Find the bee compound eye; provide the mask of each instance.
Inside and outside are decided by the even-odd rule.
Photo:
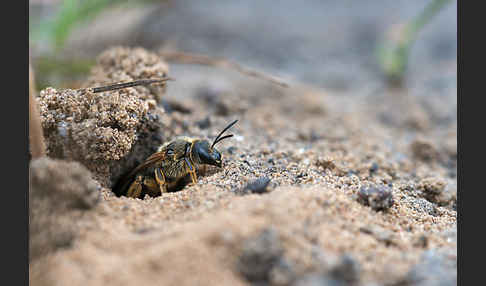
[[[166,153],[167,155],[172,156],[174,155],[174,150],[170,149],[168,149]]]

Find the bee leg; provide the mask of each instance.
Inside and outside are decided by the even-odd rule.
[[[143,177],[141,176],[137,176],[135,180],[130,186],[128,189],[127,193],[127,197],[138,198],[140,195],[142,191],[142,183]]]
[[[154,172],[155,172],[155,177],[156,181],[159,186],[161,194],[167,192],[167,189],[165,177],[163,173],[160,169],[161,168],[156,168]]]
[[[158,184],[154,179],[149,177],[145,177],[143,183],[144,186],[146,186],[148,193],[153,197],[159,196],[161,193],[161,191]]]
[[[191,175],[192,182],[195,186],[197,183],[197,176],[195,171],[194,171],[190,173]]]
[[[191,161],[187,158],[185,158],[185,160],[188,170],[188,171],[191,176],[192,182],[195,186],[197,183],[197,176],[196,171],[190,162]]]

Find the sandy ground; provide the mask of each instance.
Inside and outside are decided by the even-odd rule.
[[[456,237],[457,155],[454,94],[432,94],[427,97],[410,96],[406,90],[382,90],[373,95],[350,97],[292,82],[290,88],[283,88],[230,71],[190,66],[171,66],[167,73],[177,79],[163,89],[138,88],[81,96],[72,90],[45,89],[39,96],[41,117],[47,139],[48,156],[56,158],[31,162],[31,198],[40,197],[44,201],[31,207],[31,252],[38,254],[30,260],[30,278],[32,285],[383,285],[456,285],[457,241]],[[115,196],[110,188],[120,177],[155,150],[157,145],[181,134],[211,139],[234,118],[240,121],[229,131],[236,136],[219,144],[223,157],[223,169],[209,167],[200,171],[197,185],[153,198],[135,199]],[[117,48],[102,54],[86,85],[97,85],[120,74],[131,74],[133,79],[142,76],[129,71],[164,66],[162,58],[154,61],[149,51]],[[79,135],[86,127],[87,122],[106,129],[106,133]],[[99,197],[79,206],[79,193],[92,198],[94,188]],[[91,111],[87,106],[107,107],[103,116]],[[115,55],[128,60],[116,62],[104,60]],[[100,76],[104,64],[113,67]],[[116,135],[125,134],[125,140],[115,140]],[[46,218],[36,220],[36,212]],[[267,186],[261,182],[266,178],[270,180]],[[55,227],[42,228],[46,223]]]
[[[89,87],[148,77],[168,75],[176,79],[165,86],[138,87],[98,94],[64,90],[54,86],[40,92],[38,101],[49,158],[30,162],[30,281],[32,285],[444,285],[457,285],[457,100],[456,96],[457,4],[450,5],[422,31],[411,52],[407,79],[403,89],[388,89],[376,64],[376,45],[390,30],[418,13],[424,4],[422,0],[357,2],[337,1],[310,1],[303,5],[294,1],[251,1],[242,5],[235,1],[183,1],[170,1],[137,9],[114,9],[77,29],[59,54],[67,58],[98,58],[96,67],[75,86]],[[236,136],[217,145],[223,156],[223,168],[201,168],[197,185],[153,198],[135,199],[115,196],[111,189],[120,177],[154,152],[159,145],[181,134],[211,139],[234,118],[240,121],[229,131]],[[228,70],[191,65],[168,64],[156,54],[160,49],[194,52],[223,57],[286,79],[290,87],[284,88]],[[112,48],[119,44],[142,47],[146,49]],[[33,58],[43,50],[42,45],[32,49]]]

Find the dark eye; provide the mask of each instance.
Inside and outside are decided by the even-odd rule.
[[[167,155],[172,156],[174,155],[174,150],[170,149],[169,148],[166,152]]]

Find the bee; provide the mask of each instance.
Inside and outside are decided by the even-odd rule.
[[[122,178],[114,189],[116,194],[134,198],[142,198],[147,194],[154,197],[166,192],[171,188],[177,185],[180,180],[190,175],[193,184],[197,184],[197,176],[196,171],[200,165],[211,165],[222,168],[222,155],[214,146],[223,140],[232,137],[233,134],[221,136],[239,120],[235,120],[225,127],[214,140],[211,145],[208,140],[181,136],[162,145],[158,148],[157,152],[148,157],[145,161],[132,170],[128,175]]]

